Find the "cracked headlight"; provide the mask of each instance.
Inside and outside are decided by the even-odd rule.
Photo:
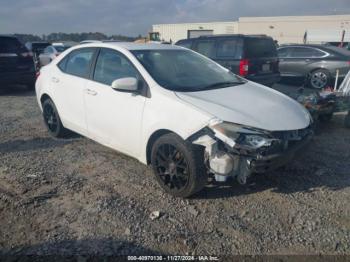
[[[254,148],[258,148],[266,146],[271,146],[274,139],[267,138],[263,136],[257,135],[249,135],[241,134],[241,140],[240,138],[239,144],[241,144],[249,146]]]
[[[255,149],[259,149],[257,148],[271,146],[274,141],[278,140],[273,138],[269,137],[269,132],[261,130],[231,123],[225,122],[220,122],[222,123],[217,123],[209,127],[215,132],[215,136],[230,146],[233,147],[237,145],[249,147]]]

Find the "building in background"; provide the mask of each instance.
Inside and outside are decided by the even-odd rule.
[[[181,39],[196,37],[200,35],[223,34],[265,34],[271,36],[281,44],[286,43],[302,43],[306,40],[307,32],[315,32],[325,30],[328,32],[327,41],[322,41],[322,35],[319,42],[340,42],[343,30],[347,31],[345,37],[350,37],[350,15],[331,15],[327,16],[293,16],[271,17],[241,17],[238,21],[226,22],[200,23],[166,24],[153,25],[152,31],[160,33],[160,38],[169,41],[175,42]],[[329,41],[331,36],[334,41]]]
[[[238,22],[212,22],[210,23],[193,23],[171,24],[165,24],[153,25],[152,32],[160,32],[160,39],[169,42],[176,42],[181,39],[191,38],[196,37],[203,35],[224,34],[238,34]]]

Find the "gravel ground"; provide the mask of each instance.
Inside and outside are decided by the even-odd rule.
[[[33,93],[19,90],[1,92],[0,100],[0,254],[61,254],[65,255],[162,254],[182,255],[187,254],[205,255],[254,254],[350,254],[350,130],[342,127],[343,115],[338,115],[328,124],[320,125],[317,134],[309,147],[284,169],[264,175],[253,176],[245,187],[233,182],[222,185],[210,184],[203,192],[188,200],[174,198],[162,192],[154,180],[151,169],[133,159],[113,151],[83,137],[75,136],[62,140],[51,138],[46,131]],[[159,210],[160,216],[152,220],[149,214]]]

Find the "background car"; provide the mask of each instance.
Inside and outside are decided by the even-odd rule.
[[[10,36],[0,36],[0,88],[6,85],[24,84],[30,89],[34,89],[35,79],[35,68],[32,54],[16,37]]]
[[[27,49],[31,52],[32,52],[34,61],[35,63],[36,69],[39,69],[40,65],[39,64],[39,55],[44,52],[44,50],[47,46],[52,45],[48,42],[27,42],[25,45]]]
[[[63,52],[67,49],[71,47],[71,46],[66,45],[58,43],[55,43],[51,45],[46,47],[43,52],[43,53],[40,54],[39,57],[40,66],[44,66],[48,64],[52,61]]]
[[[27,49],[33,53],[33,55],[36,54],[38,56],[42,53],[47,46],[52,45],[48,42],[27,42],[25,45]]]
[[[350,69],[350,51],[345,49],[332,46],[318,45],[302,45],[295,44],[291,45],[285,45],[278,48],[278,53],[280,60],[280,66],[281,76],[284,78],[292,78],[303,81],[312,88],[321,89],[335,84],[336,71],[339,70],[339,84]]]
[[[280,76],[278,64],[278,57],[275,43],[273,39],[264,35],[217,35],[215,36],[203,36],[196,38],[187,39],[179,41],[175,44],[184,47],[189,48],[206,56],[217,62],[237,74],[247,79],[264,85],[271,86],[280,80]]]

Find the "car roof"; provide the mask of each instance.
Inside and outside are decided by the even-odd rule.
[[[263,34],[253,34],[249,35],[241,34],[217,34],[215,35],[205,35],[197,37],[198,38],[214,38],[231,37],[244,37],[251,38],[249,37],[257,38],[255,37],[264,38],[272,38],[268,36]]]
[[[305,47],[316,48],[326,52],[345,56],[350,57],[350,51],[346,50],[346,49],[330,45],[318,44],[284,44],[277,48],[279,49],[289,47]]]
[[[327,48],[328,46],[320,44],[283,44],[279,46],[279,48],[286,47],[306,47],[317,48],[321,49],[323,48]]]
[[[12,35],[0,34],[0,37],[13,38],[18,39],[16,36]]]
[[[141,43],[121,42],[103,42],[101,43],[92,43],[86,44],[79,47],[108,47],[112,48],[119,47],[128,50],[132,51],[133,50],[183,50],[183,48],[178,46],[166,44],[150,43]]]

